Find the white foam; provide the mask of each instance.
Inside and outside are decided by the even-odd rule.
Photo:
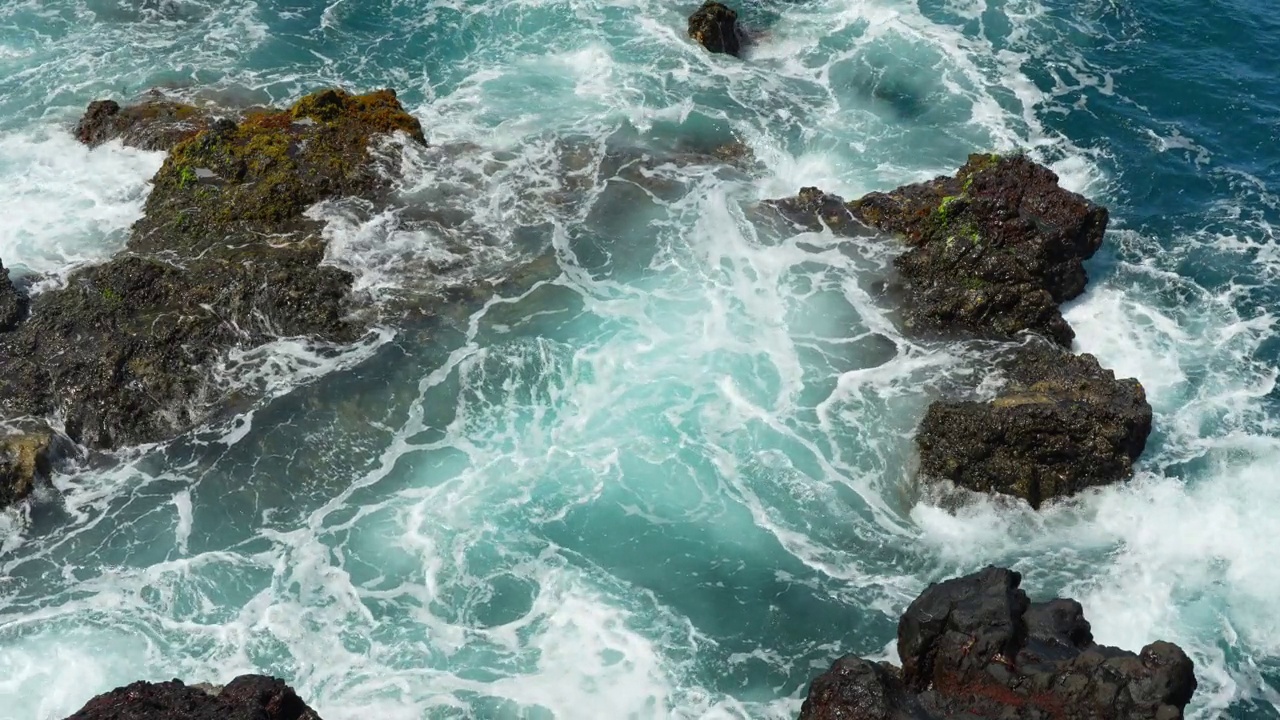
[[[281,338],[249,349],[233,348],[213,369],[214,380],[225,389],[238,388],[250,390],[254,394],[268,399],[282,395],[302,384],[331,373],[356,366],[373,355],[378,349],[396,336],[390,328],[376,327],[358,342],[343,346],[297,338]],[[242,437],[245,431],[241,423],[236,423],[227,439]]]
[[[148,182],[163,162],[164,154],[125,148],[114,142],[92,150],[80,144],[62,127],[39,124],[28,131],[0,134],[0,215],[6,219],[0,227],[0,258],[7,266],[43,275],[61,273],[73,265],[104,260],[123,247],[128,227],[142,215],[142,206],[150,187]]]

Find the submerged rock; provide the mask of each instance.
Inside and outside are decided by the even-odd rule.
[[[63,416],[68,437],[89,447],[105,449],[166,439],[203,421],[222,392],[211,382],[210,369],[229,349],[253,347],[285,335],[340,343],[357,339],[364,328],[353,315],[352,275],[322,263],[326,250],[319,223],[303,215],[312,204],[328,198],[355,195],[375,201],[388,191],[389,174],[377,165],[369,147],[388,132],[403,131],[417,142],[424,141],[421,127],[388,90],[358,96],[329,89],[306,97],[285,111],[257,111],[238,124],[223,120],[176,145],[155,177],[143,218],[135,224],[124,253],[108,262],[72,273],[64,288],[41,293],[31,305],[30,317],[13,332],[0,334],[0,416]]]
[[[825,226],[839,234],[860,235],[868,226],[901,236],[910,248],[894,262],[904,282],[906,323],[919,333],[957,333],[995,338],[1011,338],[1024,331],[1036,331],[1067,347],[1075,335],[1058,310],[1058,305],[1081,294],[1088,280],[1082,263],[1099,249],[1108,221],[1108,210],[1060,187],[1053,171],[1022,156],[973,155],[954,177],[940,177],[928,182],[904,186],[888,193],[872,193],[851,203],[808,187],[797,198],[772,201],[766,204],[795,225],[815,231]]]
[[[12,330],[25,318],[28,306],[28,297],[15,286],[9,276],[9,272],[0,260],[0,333]]]
[[[921,472],[926,478],[947,479],[964,488],[980,492],[995,492],[1021,497],[1037,508],[1050,499],[1069,496],[1091,486],[1107,484],[1131,476],[1133,462],[1141,455],[1152,426],[1152,409],[1138,380],[1117,378],[1091,355],[1073,355],[1044,342],[1033,342],[1019,349],[1005,365],[1010,382],[992,402],[940,401],[930,406],[915,438],[920,451]]]
[[[125,145],[151,151],[166,151],[206,129],[212,121],[209,112],[193,105],[174,100],[158,92],[152,91],[143,102],[124,107],[112,100],[99,100],[91,103],[74,130],[75,136],[84,144],[94,147],[119,138]]]
[[[319,716],[287,685],[279,679],[257,675],[242,675],[220,688],[207,685],[186,686],[179,679],[160,683],[138,682],[95,697],[66,720],[320,720]]]
[[[1173,720],[1181,717],[1196,688],[1193,663],[1177,645],[1158,641],[1144,647],[1139,654],[1096,644],[1080,604],[1068,599],[1033,604],[1020,588],[1021,574],[990,566],[977,573],[931,585],[908,608],[899,621],[897,648],[903,663],[902,669],[850,656],[837,660],[829,671],[813,680],[799,720],[939,720],[946,718],[1021,720]]]
[[[712,53],[720,53],[738,56],[740,45],[736,24],[737,13],[725,5],[714,0],[708,0],[690,16],[688,23],[688,35]]]

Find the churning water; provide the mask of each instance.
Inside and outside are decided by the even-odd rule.
[[[1133,649],[1159,637],[1181,643],[1197,662],[1196,717],[1280,718],[1280,398],[1277,394],[1280,188],[1280,20],[1262,0],[917,0],[752,0],[738,9],[755,37],[743,61],[707,54],[683,37],[691,3],[620,0],[3,0],[0,12],[0,260],[46,284],[120,249],[163,156],[108,145],[89,152],[66,133],[90,98],[132,96],[150,87],[231,104],[284,103],[320,86],[393,87],[424,126],[431,149],[389,148],[406,158],[397,207],[378,214],[355,203],[326,203],[331,263],[352,269],[385,317],[359,346],[341,351],[290,340],[228,359],[221,377],[265,392],[257,406],[172,441],[64,475],[29,510],[0,516],[0,716],[22,720],[60,719],[95,694],[139,678],[224,682],[245,670],[283,676],[326,718],[794,718],[808,680],[844,652],[890,657],[897,614],[927,582],[994,562],[1023,571],[1033,597],[1065,592],[1082,600],[1100,641]],[[850,197],[955,170],[970,151],[1020,148],[1052,166],[1067,186],[1111,207],[1113,223],[1086,294],[1067,310],[1081,349],[1146,385],[1157,425],[1134,480],[1037,513],[992,502],[946,512],[913,486],[911,434],[926,404],[951,385],[980,386],[982,347],[904,339],[874,288],[891,259],[892,244],[767,235],[743,213],[752,202],[814,185]],[[475,306],[433,300],[482,279],[503,279],[531,261],[553,269]],[[706,153],[732,140],[748,145],[760,165],[748,173],[707,160]],[[402,309],[426,303],[435,317],[408,322]]]

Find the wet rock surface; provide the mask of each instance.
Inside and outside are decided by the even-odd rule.
[[[740,41],[736,24],[738,14],[726,5],[713,0],[709,0],[690,16],[688,23],[688,36],[711,52],[737,56],[740,51]]]
[[[792,229],[814,232],[821,232],[826,228],[838,235],[868,234],[872,231],[855,217],[848,204],[840,196],[829,194],[816,187],[804,187],[796,197],[763,201],[762,209],[772,211],[777,218],[790,225]],[[752,218],[769,220],[769,213],[755,212]],[[783,228],[776,223],[772,223],[778,230]]]
[[[1035,508],[1052,499],[1069,496],[1087,488],[1129,478],[1134,461],[1141,455],[1152,426],[1152,409],[1138,380],[1117,378],[1091,355],[1073,355],[1044,342],[1029,342],[1003,363],[1009,382],[993,401],[940,401],[930,406],[915,438],[920,451],[921,472],[926,478],[950,480],[959,486],[979,492],[994,492],[1021,497]]]
[[[0,259],[0,333],[6,332],[16,328],[26,315],[28,306],[28,299],[25,294],[15,286],[10,277],[8,271]]]
[[[33,492],[37,483],[46,480],[55,461],[68,450],[66,442],[48,427],[28,422],[11,429],[0,430],[0,507],[21,501]]]
[[[290,688],[281,680],[258,675],[242,675],[221,688],[205,685],[188,686],[177,680],[159,683],[138,682],[95,697],[66,720],[320,720],[318,715]]]
[[[79,141],[92,147],[118,139],[125,145],[151,151],[166,151],[207,129],[213,120],[210,111],[168,97],[154,90],[140,102],[123,107],[114,100],[92,101],[73,132]]]
[[[902,237],[909,249],[894,261],[905,287],[905,322],[916,334],[1000,338],[1012,338],[1025,331],[1035,331],[1068,347],[1075,335],[1060,313],[1057,305],[1082,293],[1088,280],[1082,263],[1099,249],[1109,218],[1107,210],[1059,186],[1056,174],[1024,156],[972,155],[957,174],[899,188],[887,193],[872,193],[852,203],[810,187],[794,198],[766,203],[792,224],[814,231],[827,227],[838,234],[861,235],[867,226]]]
[[[895,262],[906,283],[911,302],[908,318],[922,330],[952,331],[960,328],[980,336],[1011,337],[1024,330],[1037,331],[1067,346],[1075,336],[1056,306],[1081,294],[1088,282],[1083,263],[1099,249],[1109,218],[1107,210],[1059,186],[1057,175],[1023,156],[973,155],[955,176],[903,187],[887,194],[873,193],[853,203],[851,209],[864,223],[902,235],[912,248]]]
[[[1152,412],[1138,381],[1118,380],[1092,357],[1067,354],[1075,334],[1059,311],[1059,304],[1082,294],[1088,279],[1083,263],[1100,248],[1109,218],[1107,210],[1059,186],[1055,173],[1025,157],[974,154],[956,174],[847,202],[812,186],[792,198],[765,201],[753,210],[755,219],[780,230],[827,231],[850,238],[886,231],[902,238],[908,249],[893,261],[898,276],[886,286],[901,303],[905,329],[916,336],[1024,341],[1004,370],[1012,383],[991,402],[944,400],[931,405],[916,434],[925,479],[945,479],[970,490],[1017,496],[1038,508],[1043,502],[1129,477],[1151,430]],[[1027,332],[1051,342],[1024,337]]]
[[[803,720],[938,720],[945,718],[1024,720],[1171,720],[1181,717],[1196,688],[1193,663],[1177,645],[1158,641],[1144,647],[1139,654],[1096,644],[1079,604],[1068,599],[1033,604],[1020,588],[1021,574],[990,566],[976,573],[929,586],[907,609],[898,623],[898,651],[904,665],[901,669],[851,656],[838,659],[829,670],[813,681],[799,719]]]
[[[11,332],[0,334],[0,417],[61,415],[69,438],[91,448],[105,449],[166,439],[201,422],[219,399],[208,369],[231,349],[253,347],[285,335],[344,344],[363,334],[363,323],[353,315],[352,277],[343,270],[321,265],[326,250],[319,223],[304,216],[304,211],[320,200],[351,195],[376,200],[388,192],[388,171],[377,168],[370,148],[391,131],[404,131],[416,142],[424,142],[421,127],[388,90],[359,96],[329,89],[306,97],[287,110],[250,113],[240,124],[222,120],[176,145],[153,180],[154,188],[122,254],[107,263],[73,272],[63,288],[42,293],[31,303],[30,317]]]

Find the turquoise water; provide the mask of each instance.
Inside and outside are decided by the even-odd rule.
[[[342,351],[287,341],[228,360],[218,377],[266,392],[258,406],[188,435],[56,478],[57,491],[0,521],[0,717],[60,719],[95,694],[138,678],[221,682],[250,669],[285,677],[329,720],[348,718],[794,718],[808,680],[843,652],[890,658],[897,613],[929,581],[996,562],[1023,570],[1033,595],[1066,592],[1083,601],[1099,641],[1135,649],[1158,637],[1182,643],[1198,664],[1194,717],[1280,718],[1280,518],[1276,319],[1280,166],[1275,14],[1256,0],[1201,4],[1165,1],[766,2],[743,7],[743,20],[759,34],[744,62],[706,55],[682,36],[690,6],[655,2],[356,0],[8,0],[0,17],[0,259],[46,285],[120,248],[162,157],[112,146],[86,151],[65,132],[91,97],[127,97],[153,86],[226,103],[285,102],[318,86],[394,87],[425,127],[431,150],[407,149],[398,207],[379,214],[342,202],[315,209],[329,223],[331,262],[352,269],[386,317],[360,346]],[[891,306],[874,294],[893,247],[816,235],[774,238],[746,221],[743,205],[813,184],[850,197],[955,169],[973,149],[1021,147],[1054,167],[1066,185],[1110,206],[1114,221],[1086,294],[1067,309],[1080,349],[1146,386],[1157,426],[1134,481],[1037,514],[991,501],[949,514],[912,483],[911,434],[926,404],[947,387],[979,382],[982,347],[914,342],[896,333]],[[401,323],[398,307],[550,255],[559,269],[552,279],[429,323]],[[688,158],[736,138],[750,147],[764,169],[754,176]]]

